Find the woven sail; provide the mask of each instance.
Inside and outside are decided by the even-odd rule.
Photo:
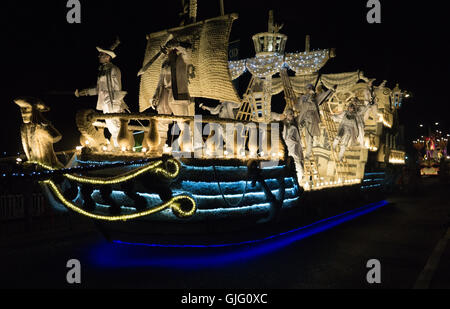
[[[188,61],[187,66],[189,83],[188,86],[190,97],[201,97],[219,100],[235,102],[240,102],[240,99],[232,83],[228,65],[228,42],[232,24],[238,16],[237,14],[230,14],[181,27],[173,28],[148,35],[148,40],[144,60],[144,65],[160,51],[160,47],[164,44],[170,34],[176,39],[182,41],[189,41],[192,45],[192,49],[187,56]],[[139,104],[139,108],[140,112],[148,109],[158,84],[160,72],[164,57],[160,56],[146,71],[141,78]]]

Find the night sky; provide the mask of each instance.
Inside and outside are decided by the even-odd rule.
[[[132,111],[138,111],[138,98],[139,80],[136,75],[142,64],[146,42],[145,34],[178,26],[181,0],[149,1],[81,1],[81,24],[68,24],[66,20],[66,1],[2,1],[0,8],[2,79],[0,97],[3,108],[0,127],[2,144],[0,152],[15,153],[21,151],[19,127],[21,122],[19,109],[13,102],[14,98],[25,95],[38,97],[51,107],[51,111],[45,115],[63,135],[62,141],[54,145],[56,151],[72,149],[78,144],[79,135],[75,123],[75,111],[84,108],[95,108],[96,97],[76,98],[70,95],[53,95],[95,86],[98,64],[96,46],[109,47],[118,34],[122,43],[117,50],[118,57],[112,61],[121,68],[123,89],[129,92],[125,99]],[[320,72],[325,73],[338,73],[361,69],[368,78],[376,78],[375,86],[388,79],[388,87],[393,88],[397,82],[402,89],[410,91],[413,95],[404,105],[400,113],[400,121],[406,128],[406,137],[409,142],[420,133],[418,124],[439,122],[441,130],[448,132],[449,123],[447,114],[449,61],[446,32],[448,20],[447,12],[440,1],[380,1],[382,24],[368,24],[366,20],[366,1],[292,1],[280,0],[274,1],[224,0],[226,13],[239,13],[239,18],[232,27],[231,40],[240,39],[240,58],[254,57],[254,50],[251,35],[266,31],[269,8],[274,10],[275,22],[285,24],[281,32],[288,36],[286,52],[304,51],[305,34],[311,34],[311,49],[336,48],[337,57],[330,60]],[[198,20],[214,17],[220,14],[218,0],[198,0]]]

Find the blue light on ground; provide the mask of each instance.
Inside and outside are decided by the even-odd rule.
[[[240,262],[273,252],[300,240],[329,229],[375,210],[388,204],[387,200],[375,203],[371,204],[316,222],[312,224],[283,233],[260,239],[238,243],[206,245],[198,244],[177,244],[169,245],[134,243],[128,243],[117,240],[112,243],[102,243],[91,250],[91,262],[99,267],[142,267],[146,266],[180,268],[195,268],[218,267]]]

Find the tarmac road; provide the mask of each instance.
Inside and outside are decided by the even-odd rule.
[[[426,179],[420,192],[393,196],[388,199],[390,204],[365,215],[328,230],[297,241],[278,241],[230,249],[194,248],[154,248],[107,243],[98,232],[87,231],[84,235],[54,235],[44,240],[20,239],[13,242],[0,242],[0,288],[181,288],[185,289],[202,288],[284,288],[293,289],[316,288],[450,288],[450,208],[448,186],[439,185],[437,179]],[[81,284],[71,284],[66,283],[67,264],[68,259],[78,259],[81,264]],[[381,283],[367,284],[366,275],[369,270],[365,265],[370,258],[380,260]]]

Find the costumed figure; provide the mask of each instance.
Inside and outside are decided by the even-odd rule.
[[[22,145],[28,161],[33,162],[39,162],[55,168],[62,168],[63,166],[58,160],[53,148],[53,144],[59,141],[62,137],[60,133],[53,127],[51,123],[44,118],[41,113],[51,110],[43,102],[38,99],[32,98],[19,98],[13,101],[20,106],[23,122],[21,126],[21,133]]]
[[[299,97],[296,101],[294,105],[294,110],[297,114],[296,120],[298,125],[299,129],[305,128],[306,147],[306,152],[305,156],[308,160],[311,156],[314,137],[316,136],[320,136],[319,122],[321,122],[320,117],[320,113],[319,108],[322,103],[329,97],[330,93],[336,89],[336,86],[332,89],[323,92],[317,95],[314,90],[314,86],[311,84],[306,85],[307,93]]]
[[[181,42],[175,39],[171,39],[165,46],[161,48],[162,53],[165,54],[165,59],[162,64],[159,81],[154,95],[150,103],[152,108],[156,109],[159,114],[182,116],[189,116],[190,112],[189,105],[192,104],[188,89],[188,72],[187,70],[189,62],[191,46],[190,42]],[[167,138],[167,133],[169,122],[165,121],[158,121],[158,128],[163,146]],[[182,121],[178,121],[178,127],[182,125]]]
[[[230,102],[226,101],[221,101],[220,104],[215,107],[210,107],[206,106],[202,103],[198,106],[201,108],[208,111],[213,115],[218,115],[219,118],[224,119],[235,119],[235,115],[234,110],[235,109],[240,107],[241,103]]]
[[[221,101],[220,104],[215,107],[210,107],[206,106],[202,103],[198,106],[201,108],[208,111],[213,115],[218,115],[219,118],[224,119],[235,119],[235,115],[234,110],[235,109],[240,107],[241,103],[230,102],[226,101]],[[232,145],[234,142],[234,135],[228,134],[224,134],[225,131],[223,127],[220,133],[226,145]],[[225,138],[223,138],[223,135],[225,135]]]
[[[431,139],[430,144],[430,149],[431,153],[430,158],[433,158],[434,160],[436,151],[436,144],[434,135]]]
[[[426,140],[426,157],[429,161],[430,160],[433,158],[435,146],[434,143],[434,137],[427,137]]]
[[[430,149],[430,138],[427,137],[425,140],[425,148],[426,150],[425,159],[428,158],[432,157],[431,156]]]
[[[447,157],[447,148],[448,140],[443,138],[441,140],[441,151],[444,157]]]
[[[303,166],[304,162],[303,152],[300,132],[294,117],[294,111],[291,109],[287,109],[284,114],[280,114],[273,112],[271,114],[272,119],[276,121],[283,121],[283,138],[285,142],[288,149],[288,154],[293,157],[297,173],[297,176],[299,183],[302,179],[304,174],[304,170]]]
[[[346,111],[344,111],[336,115],[332,115],[333,120],[340,123],[337,133],[332,146],[335,151],[339,144],[340,149],[337,160],[342,161],[346,148],[353,145],[364,145],[364,118],[367,111],[371,108],[374,103],[373,99],[369,104],[359,107],[360,101],[357,97],[353,97],[350,102]]]
[[[110,49],[103,49],[99,47],[96,47],[99,52],[99,59],[100,65],[96,88],[84,89],[80,91],[76,90],[75,93],[76,97],[83,96],[89,96],[98,95],[96,109],[101,110],[105,113],[123,113],[128,108],[123,99],[127,92],[122,91],[121,76],[121,72],[119,68],[110,61],[116,57],[114,50],[121,42],[117,39],[116,41]],[[117,139],[120,128],[120,118],[115,119],[109,119],[105,120],[108,129],[111,134],[111,138],[113,142],[114,147],[119,147]]]

